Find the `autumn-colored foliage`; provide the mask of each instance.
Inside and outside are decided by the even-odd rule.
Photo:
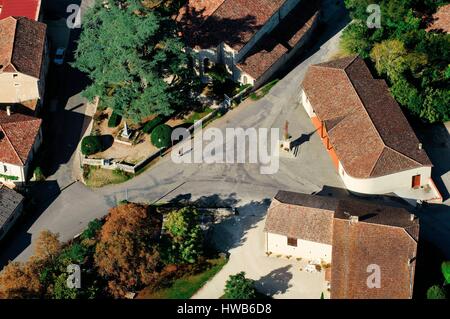
[[[125,204],[111,209],[100,234],[100,239],[97,245],[94,258],[99,274],[108,279],[108,288],[115,297],[123,297],[128,292],[139,287],[153,283],[158,277],[157,269],[159,265],[160,260],[156,242],[160,235],[162,224],[162,217],[149,207],[136,204]]]
[[[26,263],[16,262],[12,262],[5,266],[0,275],[0,299],[16,299],[35,298],[39,297],[42,289],[39,279],[39,271],[36,269],[35,264],[30,262]]]
[[[0,273],[0,298],[7,299],[36,298],[40,296],[44,288],[40,280],[40,276],[43,269],[50,262],[58,255],[61,249],[61,245],[58,239],[58,234],[54,234],[49,231],[42,231],[39,236],[36,242],[34,255],[26,262],[10,262]]]

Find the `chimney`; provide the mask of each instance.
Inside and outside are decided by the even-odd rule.
[[[423,146],[422,143],[419,143],[418,148],[419,146],[419,150],[422,150]]]
[[[410,214],[410,221],[414,221],[416,218],[417,217],[413,214]]]
[[[9,105],[7,106],[6,107],[7,116],[11,116],[11,106]]]
[[[353,215],[349,216],[349,219],[351,223],[355,223],[359,222],[359,216],[356,216]]]

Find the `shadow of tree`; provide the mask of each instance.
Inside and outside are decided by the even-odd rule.
[[[271,199],[267,198],[260,201],[254,201],[240,204],[241,200],[237,199],[237,194],[233,193],[224,198],[217,194],[209,196],[202,196],[195,200],[192,200],[192,195],[189,193],[178,195],[168,202],[173,205],[192,205],[203,208],[234,208],[237,215],[225,219],[213,226],[210,232],[210,246],[222,252],[227,252],[231,249],[240,246],[245,242],[245,238],[248,231],[256,226],[265,217],[267,210],[270,205]]]
[[[255,282],[255,286],[258,291],[268,296],[272,296],[278,294],[282,294],[286,292],[291,286],[289,283],[293,277],[292,273],[290,271],[293,265],[288,265],[274,270],[259,279]]]

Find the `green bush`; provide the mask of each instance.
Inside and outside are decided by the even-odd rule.
[[[114,112],[113,112],[110,117],[108,121],[108,127],[112,128],[117,127],[120,123],[122,119],[122,117],[118,114]]]
[[[151,143],[158,148],[162,148],[167,147],[171,145],[171,138],[172,128],[165,124],[163,124],[158,126],[152,131],[151,136]]]
[[[154,129],[159,125],[163,123],[165,119],[164,116],[158,115],[158,116],[146,123],[143,128],[143,132],[147,134],[151,134]]]
[[[446,299],[446,294],[445,289],[437,285],[434,285],[427,290],[427,299]]]
[[[81,240],[89,239],[93,239],[95,238],[102,227],[103,223],[98,219],[92,220],[94,221],[89,222],[88,226],[83,232],[80,236]]]
[[[245,272],[241,272],[237,274],[230,276],[226,283],[224,297],[226,299],[256,299],[256,290],[254,286],[254,281],[245,277]]]
[[[81,151],[83,155],[91,155],[102,151],[102,144],[100,138],[97,136],[87,136],[83,138],[81,147]]]
[[[37,182],[38,181],[44,181],[46,179],[44,174],[41,168],[42,167],[37,166],[34,171],[34,176]]]

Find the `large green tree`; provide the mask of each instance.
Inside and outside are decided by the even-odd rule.
[[[245,272],[241,272],[237,274],[230,276],[226,283],[224,294],[224,298],[229,299],[256,299],[256,290],[254,286],[254,281],[245,277]]]
[[[442,0],[344,0],[354,21],[343,31],[341,46],[346,53],[358,54],[369,61],[370,58],[380,76],[386,79],[397,101],[414,115],[429,122],[441,122],[450,120],[450,81],[449,77],[450,51],[450,34],[425,31],[429,21],[423,17],[430,17],[437,10],[438,6],[450,2]],[[366,23],[370,14],[367,10],[368,5],[373,3],[379,4],[381,13],[381,28],[369,28]]]
[[[175,21],[149,4],[145,6],[138,0],[109,1],[107,5],[98,0],[93,8],[88,11],[84,18],[82,31],[75,54],[75,60],[73,66],[86,73],[93,82],[83,93],[89,99],[99,96],[103,105],[110,107],[117,113],[136,122],[154,113],[168,115],[187,104],[186,98],[190,96],[190,88],[196,82],[192,70],[189,66],[189,59],[183,44],[178,35]]]

